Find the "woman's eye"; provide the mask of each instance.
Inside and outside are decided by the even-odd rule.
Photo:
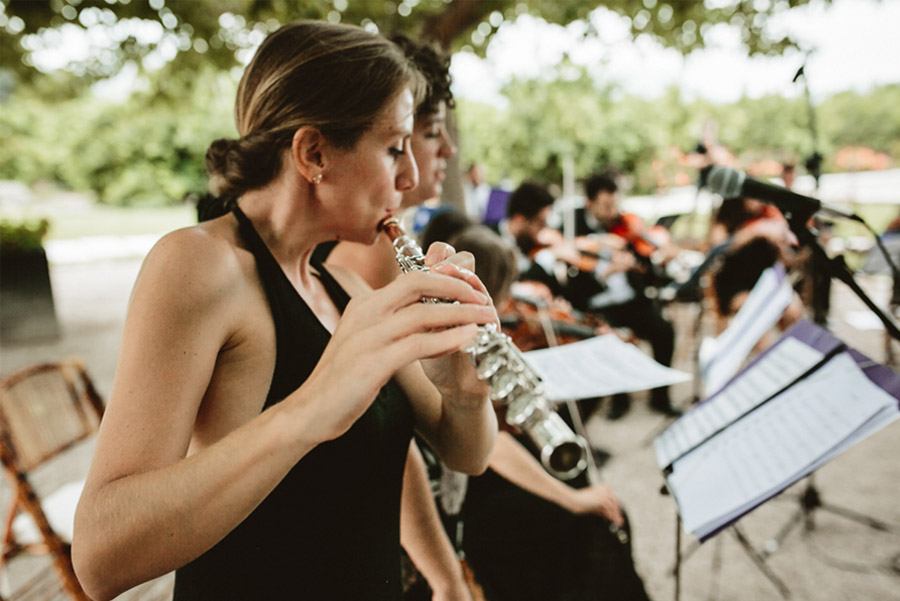
[[[395,147],[391,147],[390,149],[389,147],[389,152],[393,157],[397,158],[406,154],[405,147],[401,147],[397,148]]]
[[[430,139],[439,138],[441,135],[441,130],[438,128],[432,130],[426,131],[425,136],[426,138]]]

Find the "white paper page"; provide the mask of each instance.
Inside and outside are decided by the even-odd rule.
[[[691,380],[690,374],[666,367],[656,362],[632,344],[625,343],[612,333],[565,345],[523,353],[526,361],[542,378],[547,398],[552,401],[573,400],[648,389]]]
[[[848,439],[859,441],[858,431],[862,428],[873,432],[872,423],[881,414],[897,407],[897,400],[869,381],[848,354],[841,354],[810,376],[674,463],[673,472],[668,478],[669,487],[678,502],[685,529],[702,537],[764,498],[784,488],[839,449],[846,449]]]
[[[884,326],[877,316],[871,310],[861,310],[859,311],[848,311],[844,314],[843,318],[846,323],[855,329],[860,330],[864,330],[877,331],[884,330]]]
[[[716,392],[732,377],[739,371],[741,365],[760,338],[775,325],[793,297],[793,291],[781,264],[777,264],[762,273],[746,300],[725,331],[715,340],[704,340],[699,353],[700,371],[707,397]]]
[[[893,406],[884,408],[875,415],[841,444],[825,455],[822,459],[811,466],[808,471],[813,471],[833,458],[847,450],[854,445],[880,430],[896,420],[900,418],[900,407],[895,403]]]
[[[870,419],[839,445],[824,455],[818,460],[797,474],[787,485],[792,484],[807,474],[811,473],[856,444],[900,418],[900,410],[895,403],[893,407],[885,407]],[[732,511],[725,514],[716,521],[717,525],[726,524],[738,518],[760,501],[778,493],[787,486],[782,485],[764,495],[759,496],[752,502],[743,504]],[[704,536],[715,530],[717,526],[708,525],[700,535]]]
[[[681,455],[762,402],[806,372],[823,358],[823,353],[792,337],[787,337],[723,391],[694,408],[674,423],[654,440],[658,465],[663,469]]]

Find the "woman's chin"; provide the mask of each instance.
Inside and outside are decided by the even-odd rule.
[[[433,198],[439,197],[441,193],[441,186],[437,186],[435,187],[431,187],[427,190],[421,190],[418,188],[404,195],[402,202],[401,208],[405,209],[410,207],[417,206]]]

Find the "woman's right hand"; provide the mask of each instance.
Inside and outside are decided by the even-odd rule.
[[[615,525],[621,527],[624,523],[624,519],[619,502],[611,488],[605,485],[594,485],[581,489],[573,489],[567,508],[574,513],[581,514],[596,514],[604,517]]]
[[[476,335],[478,325],[495,321],[496,315],[489,298],[461,279],[435,273],[416,272],[402,275],[383,289],[358,293],[350,300],[320,361],[303,388],[310,391],[314,417],[308,422],[316,431],[316,439],[324,441],[339,437],[365,412],[383,385],[401,368],[419,359],[437,357],[460,350],[469,345]],[[446,299],[457,303],[421,303],[423,297]]]

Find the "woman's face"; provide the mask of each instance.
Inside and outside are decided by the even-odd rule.
[[[416,187],[418,180],[418,173],[411,147],[413,127],[414,100],[410,91],[404,88],[382,111],[370,129],[364,133],[353,147],[347,150],[331,148],[326,162],[323,181],[318,187],[323,208],[330,214],[328,220],[338,239],[372,244],[377,236],[377,227],[381,220],[399,211],[402,195]]]
[[[413,206],[440,195],[446,174],[447,160],[455,154],[456,150],[446,129],[446,105],[441,101],[436,112],[419,116],[415,121],[412,139],[412,148],[419,174],[419,185],[403,194],[402,207]]]

